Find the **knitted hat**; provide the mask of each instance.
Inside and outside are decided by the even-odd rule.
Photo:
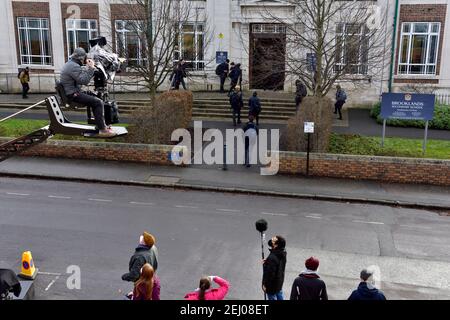
[[[151,234],[145,231],[144,231],[143,235],[144,241],[147,246],[151,247],[155,244],[156,240],[154,236]]]
[[[87,55],[86,50],[85,52],[84,48],[78,47],[80,48],[76,48],[73,53],[70,57],[70,58],[80,60],[84,60],[84,59]]]
[[[319,265],[319,260],[315,257],[309,257],[305,262],[305,267],[309,270],[316,271],[318,269]]]

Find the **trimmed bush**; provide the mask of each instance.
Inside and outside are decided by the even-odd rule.
[[[126,137],[128,142],[136,143],[157,144],[174,144],[171,140],[171,135],[173,131],[179,128],[185,128],[189,127],[192,117],[193,96],[191,91],[177,91],[173,90],[165,92],[158,96],[155,105],[148,108],[138,109],[131,114],[130,120],[129,135]]]
[[[450,106],[440,105],[436,105],[434,113],[434,119],[429,122],[429,128],[431,129],[450,130]],[[390,119],[386,122],[388,126],[405,127],[410,127],[425,128],[425,121],[417,120],[406,120],[394,119]],[[381,117],[381,103],[376,103],[373,107],[370,114],[372,117],[376,119],[377,123],[382,124],[383,120]]]
[[[333,121],[333,116],[332,112],[334,107],[332,101],[328,98],[310,97],[312,96],[303,98],[299,111],[293,117],[288,120],[286,128],[282,134],[280,144],[281,150],[294,151],[307,151],[307,134],[304,133],[304,122],[314,122],[315,124],[314,132],[311,136],[311,152],[327,152]]]

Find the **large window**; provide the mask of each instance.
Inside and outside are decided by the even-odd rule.
[[[128,64],[130,67],[143,65],[147,61],[145,56],[145,52],[141,38],[145,35],[140,31],[141,27],[141,21],[134,21],[116,20],[115,24],[116,34],[116,45],[119,56],[127,58]]]
[[[368,71],[368,61],[369,39],[368,33],[369,31],[365,24],[344,24],[342,23],[337,25],[336,32],[335,68],[335,72],[342,72],[346,74],[357,74],[366,75]]]
[[[51,42],[49,28],[49,20],[45,18],[36,18],[18,17],[17,19],[20,49],[20,63],[24,65],[52,65]]]
[[[93,38],[97,37],[97,20],[79,19],[66,19],[67,40],[67,44],[68,53],[69,57],[73,52],[75,48],[80,47],[84,48],[88,53],[89,49],[89,40]]]
[[[181,36],[179,40],[179,44],[180,52],[176,53],[175,60],[180,59],[180,53],[182,58],[186,61],[187,68],[193,70],[203,70],[205,65],[204,56],[205,36],[204,29],[204,25],[200,23],[187,23],[182,26],[181,31]]]
[[[402,23],[401,41],[399,59],[399,74],[418,75],[436,75],[436,70],[437,58],[439,43],[440,23],[422,23],[424,22],[412,23]]]

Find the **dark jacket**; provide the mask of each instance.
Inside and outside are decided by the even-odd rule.
[[[234,83],[236,83],[240,80],[242,79],[242,71],[239,67],[235,66],[236,67],[232,68],[229,74],[229,76]]]
[[[243,131],[246,132],[247,130],[254,129],[258,135],[259,133],[259,129],[257,125],[253,122],[248,121],[245,125],[244,124]]]
[[[343,102],[345,103],[347,98],[347,96],[344,90],[341,89],[336,92],[336,101]]]
[[[259,115],[259,112],[260,114],[262,108],[261,107],[260,99],[256,96],[252,96],[249,100],[248,104],[249,108],[249,114],[255,115]]]
[[[371,289],[368,288],[366,282],[361,282],[356,290],[354,290],[348,299],[349,300],[386,300],[386,299],[383,293],[379,290],[375,288]]]
[[[227,77],[229,72],[229,64],[225,62],[222,63],[217,66],[217,71],[218,75],[222,77],[222,76]]]
[[[242,92],[233,92],[230,97],[230,104],[232,109],[235,110],[239,110],[242,108],[244,103],[243,102]]]
[[[287,254],[284,248],[282,249],[275,248],[269,251],[271,251],[269,255],[263,265],[263,284],[266,288],[266,294],[275,294],[281,291],[283,285],[285,273],[286,259]]]
[[[88,68],[86,67],[82,67],[82,63],[75,59],[71,59],[62,67],[60,81],[63,86],[66,95],[70,95],[77,92],[80,92],[81,88],[81,85],[87,85],[90,81],[94,75],[95,69]]]
[[[307,96],[307,90],[306,86],[302,83],[298,83],[300,84],[296,85],[296,97],[302,97],[302,98],[306,96]]]
[[[320,279],[319,275],[315,274],[309,274],[301,273],[294,281],[291,292],[290,300],[328,300],[326,286],[323,280]]]
[[[157,257],[157,248],[154,246],[150,247],[143,245],[139,245],[136,249],[134,255],[130,258],[129,265],[129,272],[123,275],[122,276],[122,280],[135,282],[139,279],[140,275],[140,271],[142,267],[145,263],[149,263],[153,268],[156,272],[158,266]]]

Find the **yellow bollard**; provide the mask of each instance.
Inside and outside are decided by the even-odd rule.
[[[22,255],[22,263],[21,272],[19,275],[19,277],[30,280],[34,280],[35,279],[38,272],[38,269],[35,267],[32,256],[30,251],[24,251]]]

